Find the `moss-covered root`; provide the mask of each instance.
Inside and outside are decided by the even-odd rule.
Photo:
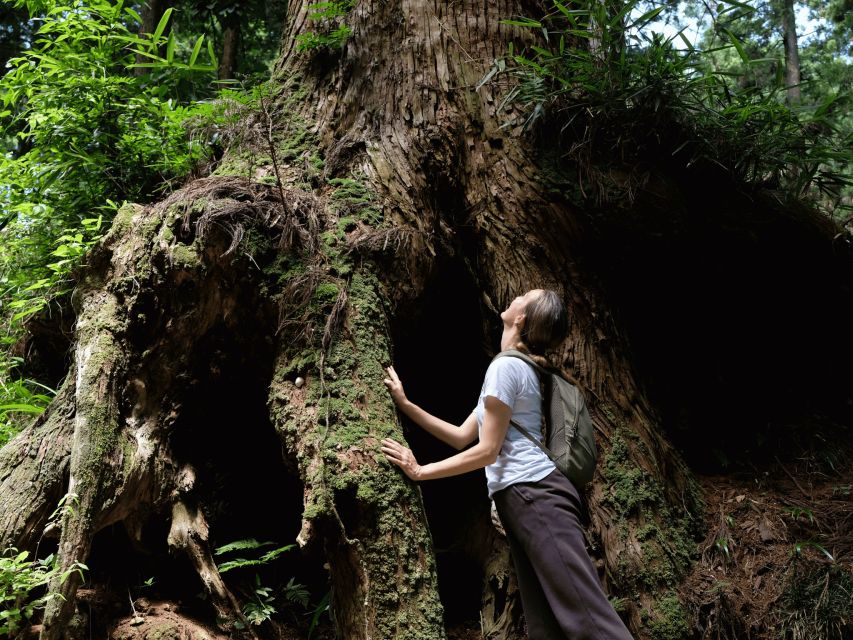
[[[354,272],[349,283],[347,313],[324,357],[310,348],[282,340],[270,396],[271,416],[288,451],[296,461],[305,484],[302,545],[320,536],[329,556],[332,584],[332,604],[339,637],[351,640],[437,640],[445,637],[438,595],[434,553],[419,490],[382,457],[378,444],[383,437],[403,438],[393,405],[383,387],[383,366],[390,361],[387,321],[377,280],[365,267]],[[297,377],[305,378],[305,385],[296,386]]]
[[[120,450],[120,391],[117,387],[123,378],[125,356],[118,338],[123,331],[120,306],[114,295],[99,289],[84,294],[77,325],[75,416],[70,465],[69,496],[62,522],[58,559],[62,571],[71,570],[76,563],[84,562],[88,556],[94,527],[100,516],[115,499],[115,483],[120,476],[121,457],[115,453]],[[50,589],[59,596],[50,600],[45,611],[42,640],[59,640],[63,627],[74,606],[74,596],[80,580],[80,572],[73,571],[63,582],[56,578]]]
[[[72,406],[74,394],[74,376],[68,376],[61,386],[51,406],[36,421],[0,450],[0,494],[3,498],[0,502],[0,550],[10,546],[20,549],[33,549],[43,534],[56,505],[66,488],[70,449],[74,426],[67,407]]]
[[[670,640],[689,636],[686,610],[676,595],[696,553],[696,527],[703,508],[698,486],[690,476],[686,476],[680,503],[674,505],[666,499],[665,479],[660,471],[650,472],[643,464],[649,457],[642,439],[631,429],[618,411],[610,405],[603,403],[598,408],[608,419],[613,427],[599,467],[601,481],[593,486],[591,508],[594,518],[609,525],[601,528],[609,576],[621,591],[632,628],[642,630],[637,636],[654,640]]]

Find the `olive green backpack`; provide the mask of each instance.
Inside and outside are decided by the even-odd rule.
[[[546,424],[545,445],[519,424],[511,420],[510,424],[545,452],[559,470],[580,490],[592,479],[597,459],[597,451],[594,435],[594,428],[581,391],[562,377],[540,366],[525,353],[515,350],[506,350],[496,355],[495,359],[501,357],[513,357],[523,360],[534,368],[544,388],[543,409]]]

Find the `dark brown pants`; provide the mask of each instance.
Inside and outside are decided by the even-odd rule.
[[[518,483],[495,493],[493,498],[505,529],[517,574],[530,640],[630,640],[631,636],[606,597],[585,546],[580,521],[581,503],[576,489],[563,474],[556,470],[536,483]]]

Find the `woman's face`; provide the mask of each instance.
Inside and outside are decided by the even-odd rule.
[[[511,326],[517,322],[523,322],[524,310],[528,304],[541,294],[541,290],[531,290],[524,294],[513,299],[507,309],[501,313],[501,318],[506,326]]]

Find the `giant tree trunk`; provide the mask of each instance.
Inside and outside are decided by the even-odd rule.
[[[202,421],[225,401],[210,390],[228,368],[268,398],[260,429],[274,430],[283,448],[285,465],[303,486],[299,545],[324,553],[330,573],[333,615],[339,637],[348,639],[445,638],[434,530],[455,499],[464,502],[451,546],[478,566],[482,583],[481,621],[486,638],[523,638],[519,606],[504,540],[490,527],[481,478],[473,494],[446,493],[425,509],[420,490],[381,457],[379,439],[406,435],[382,386],[383,368],[406,348],[435,373],[421,394],[440,399],[462,384],[463,364],[425,364],[425,359],[449,360],[440,341],[423,346],[428,334],[449,326],[448,341],[464,322],[453,306],[441,308],[423,335],[405,335],[437,293],[435,279],[452,272],[458,281],[441,283],[447,290],[469,290],[474,329],[462,347],[476,364],[495,351],[496,314],[515,294],[540,285],[559,289],[568,301],[573,324],[559,355],[588,390],[603,457],[589,495],[590,531],[608,592],[623,598],[625,619],[639,638],[651,627],[686,629],[686,613],[672,593],[690,566],[701,499],[687,467],[663,434],[657,414],[635,373],[628,342],[601,284],[584,258],[587,233],[576,207],[543,188],[534,147],[498,113],[500,87],[477,83],[520,33],[500,22],[511,16],[536,14],[540,8],[509,1],[442,4],[401,1],[358,2],[343,19],[352,32],[340,47],[297,50],[296,35],[333,31],[337,25],[309,20],[310,2],[291,2],[284,50],[274,75],[275,95],[262,98],[214,175],[192,183],[152,208],[125,207],[82,271],[74,302],[77,319],[72,370],[46,415],[2,450],[0,478],[11,499],[0,502],[0,540],[34,547],[62,494],[69,494],[59,524],[59,560],[64,569],[87,560],[98,532],[120,522],[137,545],[151,545],[150,522],[164,522],[170,550],[189,560],[211,600],[221,627],[230,628],[241,619],[239,600],[220,577],[210,549],[225,519],[216,520],[201,440],[236,437],[240,428]],[[58,639],[74,610],[79,574],[71,574],[46,612],[41,638]],[[265,495],[265,511],[291,510],[273,486]],[[211,413],[192,414],[199,404],[212,404]]]

